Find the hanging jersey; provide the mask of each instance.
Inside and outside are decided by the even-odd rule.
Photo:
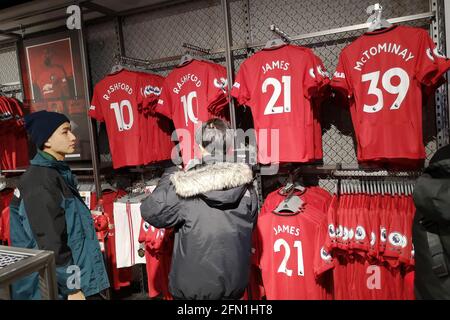
[[[324,273],[333,267],[334,263],[332,258],[324,249],[327,230],[326,223],[327,217],[325,212],[320,211],[306,203],[299,213],[292,215],[274,214],[273,210],[286,198],[275,191],[267,197],[258,219],[257,227],[254,233],[254,240],[255,256],[252,261],[261,268],[262,279],[267,299],[330,299],[332,283],[328,277],[323,277]]]
[[[170,130],[171,127],[167,120],[162,119],[149,112],[149,109],[154,107],[161,93],[162,85],[164,81],[163,77],[157,75],[141,72],[140,75],[140,90],[139,94],[144,97],[140,112],[141,130],[141,147],[143,163],[146,164],[170,159],[173,146],[171,139],[172,132]]]
[[[422,29],[404,26],[394,26],[387,29],[366,33],[344,49],[341,53],[338,65],[332,81],[332,86],[339,91],[350,97],[352,121],[354,125],[358,148],[357,155],[359,161],[391,159],[425,159],[425,153],[422,134],[422,85],[432,85],[448,67],[446,59],[438,54],[434,44],[426,31]]]
[[[139,105],[142,105],[144,98],[140,93],[140,78],[138,73],[132,72],[124,69],[116,73],[108,75],[95,86],[90,108],[88,115],[94,119],[105,122],[108,135],[113,164],[114,169],[126,166],[142,165],[144,162],[142,155],[141,145],[142,124],[140,120]]]
[[[122,268],[118,269],[116,258],[116,237],[115,232],[114,209],[114,202],[119,198],[127,194],[122,190],[113,191],[111,190],[103,190],[102,195],[103,205],[104,211],[108,218],[109,222],[108,234],[106,241],[106,247],[107,263],[111,282],[114,289],[118,291],[121,287],[125,287],[131,285],[132,276],[132,272],[131,268]],[[91,210],[95,209],[97,202],[96,193],[91,193]]]
[[[114,210],[115,240],[116,254],[117,268],[129,267],[138,264],[145,263],[145,256],[139,256],[139,250],[140,246],[138,241],[142,222],[140,211],[140,207],[141,203],[123,203],[117,200],[114,204]]]
[[[196,129],[200,127],[202,123],[215,116],[208,111],[209,106],[220,101],[226,103],[224,87],[226,84],[226,69],[219,65],[205,61],[196,60],[194,59],[186,64],[175,68],[167,77],[164,82],[160,98],[155,108],[156,112],[160,113],[173,120],[175,127],[183,159],[185,165],[195,157],[200,157],[199,151],[194,138]]]
[[[326,78],[326,73],[317,57],[309,49],[292,45],[283,46],[269,49],[264,49],[244,61],[239,70],[231,93],[237,100],[240,105],[248,105],[252,110],[258,145],[258,162],[263,163],[290,162],[307,162],[315,158],[315,151],[309,147],[314,146],[314,123],[310,100],[312,96],[316,95]]]

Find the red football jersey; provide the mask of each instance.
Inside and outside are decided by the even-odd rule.
[[[41,96],[43,99],[54,98],[60,98],[69,95],[69,89],[66,76],[66,73],[63,67],[54,65],[50,66],[42,65],[38,73],[37,78],[37,84],[40,90]]]
[[[444,57],[438,55],[434,44],[426,31],[422,29],[404,26],[394,26],[387,29],[365,33],[341,52],[338,65],[331,85],[350,97],[352,119],[358,144],[357,156],[359,161],[390,159],[425,159],[425,154],[422,133],[422,85],[432,85],[449,66]]]
[[[127,194],[122,190],[115,191],[107,190],[103,190],[102,195],[103,205],[104,211],[108,218],[110,224],[109,227],[106,245],[106,252],[108,268],[108,272],[112,286],[116,290],[120,290],[121,287],[125,287],[131,285],[132,275],[132,267],[118,269],[117,267],[115,247],[115,228],[113,210],[113,204],[115,200]],[[91,210],[95,209],[97,202],[96,193],[91,193]]]
[[[219,101],[226,103],[225,95],[223,87],[227,78],[225,67],[210,62],[197,60],[194,59],[186,64],[176,67],[167,77],[164,82],[160,98],[155,109],[156,112],[160,113],[173,120],[179,141],[184,163],[186,165],[189,161],[195,157],[199,157],[198,148],[195,142],[195,132],[197,128],[201,127],[201,123],[216,116],[208,111],[208,107]]]
[[[171,140],[171,132],[169,130],[170,127],[167,121],[149,113],[148,110],[149,107],[156,104],[160,95],[164,78],[158,75],[141,72],[140,74],[140,93],[144,98],[140,117],[141,125],[141,131],[142,155],[144,164],[171,159],[172,146],[174,146]]]
[[[237,98],[239,104],[251,107],[256,131],[258,147],[258,162],[263,163],[292,162],[306,162],[315,159],[314,140],[314,119],[312,114],[310,101],[311,97],[316,94],[326,76],[326,72],[318,59],[310,49],[292,45],[284,45],[279,47],[263,49],[246,60],[241,65],[231,92],[232,96]],[[317,156],[321,156],[319,151]]]
[[[144,98],[140,91],[141,87],[139,74],[124,69],[116,73],[108,75],[98,83],[96,84],[89,112],[89,116],[100,121],[105,121],[114,168],[119,168],[125,166],[143,165],[144,161],[142,154],[142,144],[141,142],[142,128],[141,116],[138,105],[142,105]]]
[[[332,282],[324,273],[335,265],[332,258],[324,249],[327,232],[327,215],[306,202],[304,207],[298,214],[291,215],[276,214],[272,212],[285,198],[276,191],[268,195],[260,214],[254,236],[254,244],[256,259],[252,261],[257,264],[261,270],[263,283],[267,299],[330,299]]]

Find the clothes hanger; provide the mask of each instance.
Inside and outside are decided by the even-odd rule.
[[[284,39],[278,38],[274,38],[274,39],[267,41],[265,46],[263,47],[266,49],[274,48],[279,47],[288,43],[283,40]]]
[[[371,14],[367,21],[368,25],[368,31],[370,32],[383,29],[388,28],[392,26],[392,24],[382,17],[382,13],[383,7],[378,3],[375,4],[370,6],[366,10],[368,14]]]
[[[181,57],[179,64],[177,65],[180,66],[181,66],[186,64],[194,59],[192,55],[187,52]]]

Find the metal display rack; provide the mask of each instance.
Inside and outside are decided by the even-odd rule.
[[[56,279],[56,271],[54,253],[49,251],[35,250],[3,246],[0,246],[0,299],[11,299],[10,284],[11,284],[20,279],[35,272],[39,272],[39,285],[42,299],[47,300],[54,300],[58,298],[57,284]]]
[[[229,0],[163,1],[159,3],[122,11],[111,9],[104,1],[79,1],[84,22],[79,33],[82,44],[85,75],[90,86],[87,90],[92,93],[91,87],[109,73],[119,56],[128,61],[144,63],[146,68],[164,76],[177,64],[186,49],[182,45],[187,43],[192,47],[209,49],[202,56],[224,65],[228,72],[228,82],[233,83],[233,78],[241,63],[267,42],[274,35],[271,26],[288,35],[293,44],[311,47],[323,61],[329,72],[334,72],[341,50],[364,32],[367,27],[366,8],[377,1],[371,0],[353,0],[325,2],[316,0],[297,1],[293,0]],[[383,3],[383,15],[392,23],[400,23],[428,29],[439,49],[445,53],[448,45],[445,21],[450,21],[450,5],[443,0],[401,0]],[[331,100],[327,106],[328,110],[322,120],[324,165],[357,165],[352,126],[349,115],[337,110],[338,106]],[[443,85],[437,90],[433,104],[424,108],[424,139],[428,161],[437,149],[449,142],[449,130],[448,85]],[[11,41],[0,50],[0,63],[4,62],[8,65],[14,65],[14,50],[18,48],[10,43],[19,41],[23,32],[35,28],[38,22],[4,30],[2,34],[11,36]],[[93,158],[92,171],[97,187],[100,183],[101,159],[98,154],[99,137],[96,123],[91,121],[89,127]],[[18,81],[18,69],[14,66],[6,69],[2,76],[8,82]],[[231,123],[233,127],[239,126],[239,119],[233,101],[230,105]],[[328,190],[333,190],[333,183],[323,179],[320,184]],[[60,4],[46,10],[61,12],[68,4]],[[62,15],[40,24],[64,21],[67,16]],[[102,17],[89,19],[94,12]],[[38,10],[35,15],[43,13]]]
[[[187,43],[190,48],[208,48],[201,56],[222,64],[227,68],[228,84],[232,83],[241,63],[272,38],[275,29],[288,36],[291,43],[312,48],[322,60],[330,73],[335,70],[340,52],[367,29],[367,8],[377,0],[322,1],[318,0],[199,0],[191,1],[179,0],[165,1],[119,12],[98,4],[93,1],[79,1],[84,18],[90,12],[102,13],[102,17],[84,21],[79,34],[83,58],[84,80],[87,84],[85,95],[91,96],[93,86],[108,74],[118,59],[142,66],[165,77],[184,54]],[[332,192],[341,179],[371,177],[388,178],[393,176],[414,179],[421,172],[391,172],[384,170],[368,171],[358,166],[350,115],[343,112],[332,98],[326,105],[327,110],[321,119],[324,157],[322,165],[308,165],[303,167],[304,174],[317,177],[320,186]],[[441,52],[448,54],[450,49],[450,1],[438,0],[398,0],[383,2],[383,15],[390,23],[399,23],[427,29]],[[428,161],[438,148],[450,142],[449,84],[439,87],[431,106],[424,106],[424,139]],[[10,42],[0,46],[0,65],[11,66],[4,70],[0,78],[4,82],[20,81],[16,46]],[[90,121],[89,130],[92,158],[92,168],[80,168],[93,176],[96,186],[97,195],[101,195],[101,163],[99,155],[99,137],[96,122]],[[4,30],[0,34],[11,35],[14,42],[20,41],[20,35],[15,33],[35,26],[25,26]],[[231,126],[235,128],[239,127],[238,110],[230,98]],[[261,203],[264,176],[257,174],[255,181]],[[45,10],[64,10],[67,4],[61,4]],[[49,22],[66,19],[68,15],[62,15]],[[8,173],[21,173],[25,170],[16,170]]]

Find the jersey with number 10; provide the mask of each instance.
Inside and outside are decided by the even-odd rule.
[[[239,70],[231,94],[237,99],[239,104],[249,106],[252,110],[257,137],[258,149],[258,162],[263,163],[292,162],[309,162],[315,158],[313,147],[314,141],[306,137],[313,137],[314,127],[314,120],[312,116],[310,99],[316,92],[326,77],[319,60],[310,49],[292,45],[283,45],[283,46],[263,49],[244,61]]]
[[[105,121],[114,168],[129,166],[140,165],[144,163],[142,155],[141,134],[141,124],[138,106],[143,102],[144,98],[140,92],[140,83],[139,74],[124,69],[116,73],[108,75],[95,86],[90,108],[89,112],[89,116],[99,121]]]
[[[422,133],[422,85],[431,86],[446,69],[447,62],[445,58],[438,54],[434,44],[426,31],[422,29],[404,26],[394,26],[387,29],[365,33],[342,51],[337,68],[332,81],[332,86],[342,92],[350,98],[352,119],[358,144],[358,161],[390,159],[425,159],[425,154]]]
[[[177,67],[165,78],[160,98],[156,107],[155,111],[173,120],[179,140],[184,164],[186,165],[192,158],[201,156],[193,151],[198,151],[194,139],[195,131],[204,122],[215,116],[208,111],[208,107],[219,102],[227,103],[223,87],[227,80],[226,69],[222,66],[208,61],[194,60]]]

